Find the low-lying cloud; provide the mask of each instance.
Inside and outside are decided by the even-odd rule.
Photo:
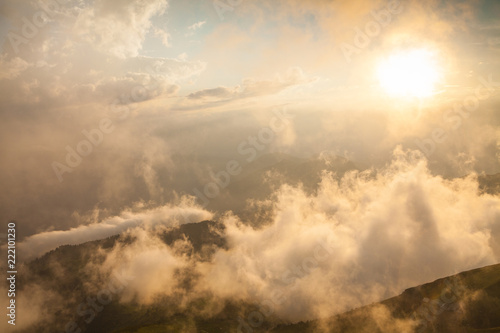
[[[266,310],[265,314],[292,321],[326,318],[334,314],[398,294],[406,288],[466,270],[498,262],[500,255],[491,245],[499,239],[500,235],[492,231],[500,222],[500,197],[480,193],[475,175],[449,180],[430,174],[425,157],[416,152],[404,152],[397,148],[391,165],[379,170],[349,172],[340,180],[325,172],[318,190],[310,195],[299,187],[283,186],[273,195],[274,213],[272,223],[258,229],[243,224],[231,213],[223,218],[228,248],[217,250],[210,261],[199,261],[196,256],[185,256],[183,249],[191,248],[185,239],[170,247],[158,241],[153,230],[140,227],[128,230],[127,235],[135,235],[135,242],[129,246],[119,246],[110,251],[99,271],[108,273],[126,271],[152,282],[131,284],[123,295],[122,302],[134,300],[147,305],[160,297],[181,297],[183,306],[196,298],[204,295],[213,299],[249,303]],[[179,271],[189,268],[194,281],[191,289],[179,289]],[[376,313],[385,323],[387,315],[382,308]],[[398,326],[411,327],[412,323],[401,322]]]
[[[128,210],[117,216],[112,217],[100,222],[87,225],[83,225],[63,231],[49,231],[40,233],[29,237],[19,244],[20,249],[23,255],[23,259],[31,259],[36,256],[39,256],[62,245],[73,245],[109,237],[139,226],[146,228],[158,225],[171,226],[176,226],[191,220],[201,221],[212,218],[212,214],[200,208],[185,206],[176,206],[167,205],[154,208],[136,211]]]

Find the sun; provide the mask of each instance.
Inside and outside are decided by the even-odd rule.
[[[435,53],[425,49],[415,49],[413,50],[402,51],[393,54],[382,61],[378,67],[377,73],[379,82],[381,86],[389,95],[397,97],[414,97],[421,98],[428,97],[434,94],[439,77],[439,70],[436,59]]]

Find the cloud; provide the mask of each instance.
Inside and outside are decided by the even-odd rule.
[[[206,25],[206,21],[200,21],[196,23],[195,23],[188,27],[188,30],[193,30],[193,31],[198,29],[202,27],[205,23]]]
[[[188,32],[183,36],[188,37],[190,37],[194,35],[196,31],[200,29],[202,26],[206,24],[206,21],[200,21],[193,24],[187,28]]]
[[[409,320],[405,320],[397,318],[394,318],[391,314],[389,309],[382,305],[379,305],[371,309],[371,318],[373,318],[377,326],[382,332],[393,333],[413,333],[417,325],[415,321]]]
[[[141,56],[128,59],[124,63],[124,70],[131,72],[146,72],[151,73],[163,78],[167,81],[174,83],[179,83],[201,73],[206,68],[206,63],[199,61],[195,61],[191,62],[186,60],[167,58],[158,58],[152,57]]]
[[[33,330],[33,325],[45,322],[54,318],[54,310],[63,312],[66,310],[60,306],[70,300],[72,296],[68,295],[61,295],[56,291],[46,288],[46,286],[38,284],[29,283],[22,287],[22,292],[17,292],[15,300],[16,312],[16,318],[15,325],[16,331],[21,330]],[[0,329],[4,332],[12,331],[12,325],[6,320],[0,321]],[[7,285],[2,285],[0,288],[0,292],[5,295],[9,293]],[[49,308],[48,304],[52,305]],[[18,290],[20,289],[18,283]]]
[[[308,84],[314,82],[317,78],[309,78],[303,73],[302,69],[294,67],[296,68],[290,68],[284,75],[276,75],[274,79],[270,80],[263,80],[247,79],[243,80],[242,85],[231,88],[221,87],[201,90],[188,95],[188,99],[194,100],[213,101],[218,101],[239,99],[248,98],[266,95],[276,94],[288,88],[295,86]]]
[[[13,58],[5,61],[5,55],[0,58],[0,80],[4,79],[11,80],[16,78],[27,69],[32,65],[22,59],[18,57]]]
[[[131,0],[122,1],[114,0],[97,0],[92,7],[85,8],[79,15],[75,25],[75,30],[81,38],[97,49],[106,53],[111,54],[120,58],[125,58],[138,55],[147,32],[151,27],[151,19],[153,16],[163,14],[167,7],[167,1],[163,0],[148,0],[139,2]]]
[[[223,219],[228,249],[218,249],[208,261],[200,261],[197,256],[186,257],[192,244],[182,239],[169,247],[157,239],[158,231],[146,226],[167,220],[163,217],[171,213],[174,208],[170,207],[147,213],[148,220],[134,216],[120,219],[120,224],[140,219],[150,222],[141,224],[129,222],[130,227],[126,233],[135,240],[98,255],[105,255],[104,264],[98,268],[101,273],[109,274],[123,270],[140,278],[128,287],[122,299],[123,302],[134,300],[147,305],[163,297],[176,299],[175,306],[183,307],[199,297],[207,297],[216,303],[223,299],[266,307],[266,313],[291,322],[322,318],[395,295],[407,288],[462,271],[495,263],[500,259],[500,253],[492,245],[492,240],[498,241],[500,234],[494,230],[500,223],[500,197],[479,193],[477,180],[474,176],[449,180],[430,174],[425,160],[419,153],[396,150],[391,164],[379,170],[351,171],[340,180],[325,172],[317,192],[308,194],[300,187],[285,185],[273,195],[274,211],[271,223],[256,229],[244,224],[229,213]],[[414,322],[392,321],[386,308],[375,308],[370,315],[378,326],[394,331],[402,330],[410,332]],[[182,271],[189,272],[190,288],[181,287]],[[118,230],[114,218],[104,224],[105,229]],[[84,235],[86,229],[82,226],[79,230]],[[101,236],[107,232],[99,231]]]
[[[159,28],[154,28],[154,34],[160,38],[163,44],[163,45],[168,47],[171,46],[170,41],[171,37],[170,33],[169,33],[163,29]]]
[[[180,87],[179,85],[184,83],[188,80],[196,77],[205,70],[206,64],[199,61],[192,62],[185,60],[162,58],[156,58],[140,56],[127,59],[120,64],[115,73],[110,73],[94,83],[90,81],[82,86],[89,89],[88,93],[94,95],[96,94],[109,102],[113,101],[118,98],[121,104],[126,104],[150,100],[162,96],[176,95]],[[113,76],[121,74],[121,76]]]
[[[462,271],[495,263],[500,259],[500,253],[494,245],[500,238],[500,197],[480,193],[475,175],[448,180],[430,173],[426,160],[420,153],[395,149],[392,163],[383,168],[348,172],[340,180],[330,173],[325,172],[317,190],[311,193],[298,186],[284,185],[270,197],[274,207],[270,224],[256,228],[244,224],[230,213],[221,217],[228,248],[218,248],[206,259],[192,254],[192,244],[186,239],[180,239],[168,246],[159,237],[169,227],[182,222],[182,215],[193,214],[197,220],[213,218],[211,214],[190,204],[129,211],[101,222],[64,231],[46,232],[30,237],[20,244],[21,251],[38,255],[60,244],[75,244],[120,233],[129,241],[119,242],[112,249],[102,249],[96,252],[86,271],[105,278],[119,273],[134,277],[121,294],[120,301],[151,305],[158,301],[171,303],[171,312],[189,310],[191,302],[204,298],[204,307],[193,310],[212,314],[222,310],[225,300],[266,310],[265,320],[276,318],[292,322],[328,317],[352,308],[372,303],[398,294],[407,288]],[[376,325],[385,331],[410,332],[415,323],[411,321],[393,320],[385,307],[376,307],[368,314]],[[250,314],[242,312],[245,321]]]
[[[219,100],[224,99],[229,99],[237,96],[240,90],[240,86],[237,86],[233,88],[220,87],[201,90],[190,94],[188,96],[189,99],[215,99]]]
[[[171,295],[177,291],[178,275],[178,271],[187,268],[189,264],[187,253],[191,246],[187,240],[180,240],[176,242],[170,247],[154,234],[141,227],[129,231],[124,233],[124,237],[131,236],[135,240],[130,244],[120,244],[107,254],[104,262],[97,267],[98,271],[106,276],[111,276],[118,274],[133,277],[120,296],[120,301],[125,302],[136,301],[142,304],[152,304],[159,296]]]
[[[109,105],[119,98],[121,104],[141,102],[163,96],[175,96],[182,85],[189,80],[195,79],[206,69],[206,63],[199,61],[192,61],[166,58],[141,56],[116,60],[111,64],[102,64],[85,68],[72,68],[71,63],[78,60],[80,56],[74,49],[64,56],[58,56],[60,62],[49,63],[42,61],[35,63],[30,63],[20,58],[3,59],[0,63],[0,86],[6,91],[12,91],[4,98],[4,103],[11,103],[15,105],[30,105],[37,103],[48,107],[56,105],[63,106],[91,103],[105,103]],[[22,98],[26,94],[30,95],[31,99]],[[49,70],[53,75],[48,75]]]
[[[349,173],[339,182],[326,173],[316,194],[308,195],[299,188],[284,186],[276,195],[274,220],[269,226],[256,230],[241,224],[234,218],[225,219],[229,249],[217,251],[212,262],[201,264],[202,278],[198,286],[203,290],[208,290],[224,298],[270,304],[278,317],[294,321],[323,317],[398,294],[406,288],[469,269],[497,262],[500,257],[491,247],[490,240],[500,236],[492,234],[492,228],[500,223],[500,198],[487,195],[480,195],[474,177],[448,181],[429,173],[425,160],[417,155],[396,151],[393,163],[386,169],[363,173],[355,172]]]
[[[105,238],[115,235],[140,225],[144,227],[151,227],[157,225],[173,226],[185,223],[185,221],[200,221],[209,219],[213,216],[208,212],[196,207],[182,206],[175,207],[168,205],[136,211],[129,210],[122,212],[119,216],[115,216],[93,224],[83,225],[67,230],[49,231],[40,233],[29,237],[19,244],[20,251],[23,253],[23,258],[28,259],[41,255],[62,245],[72,245]]]

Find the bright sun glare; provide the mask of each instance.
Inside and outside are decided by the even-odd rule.
[[[423,49],[415,49],[417,50],[404,51],[393,54],[382,61],[378,68],[378,77],[380,84],[385,91],[392,96],[399,97],[416,97],[420,98],[427,97],[433,94],[439,77],[439,73],[434,54],[430,51]]]

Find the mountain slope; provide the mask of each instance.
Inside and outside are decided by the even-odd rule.
[[[321,322],[317,321],[277,327],[272,332],[280,333],[293,332],[316,332],[321,325],[326,326],[329,332],[430,332],[450,333],[461,332],[500,332],[500,264],[498,264],[465,272],[416,287],[405,290],[401,295],[330,318]],[[408,327],[408,330],[398,330],[398,322],[400,327]]]
[[[86,332],[142,333],[163,332],[251,332],[272,332],[276,333],[331,332],[353,333],[366,332],[392,332],[396,333],[425,332],[453,333],[460,332],[500,332],[500,264],[465,272],[416,287],[405,290],[401,295],[320,321],[292,324],[279,323],[278,318],[272,318],[269,322],[251,327],[244,328],[238,325],[239,307],[246,307],[250,305],[238,304],[227,304],[223,311],[213,317],[207,318],[178,313],[166,316],[168,306],[148,310],[121,306],[108,308],[104,314],[90,326]],[[121,327],[116,330],[110,327]]]

